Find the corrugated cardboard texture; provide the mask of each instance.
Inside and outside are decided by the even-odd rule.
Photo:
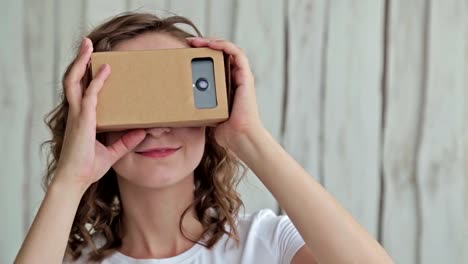
[[[174,49],[143,51],[126,51],[98,52],[92,54],[92,77],[96,75],[101,66],[106,63],[111,66],[111,74],[105,83],[98,96],[97,114],[97,131],[100,132],[139,128],[163,126],[172,127],[210,125],[226,120],[229,116],[228,98],[230,81],[228,56],[219,51],[207,48],[185,48],[181,49]],[[213,59],[217,102],[217,107],[210,109],[196,109],[194,100],[192,84],[191,61],[195,58],[202,58],[209,57]]]

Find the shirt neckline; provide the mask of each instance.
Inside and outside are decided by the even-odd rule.
[[[182,263],[182,262],[187,260],[195,255],[204,246],[197,243],[195,243],[192,247],[180,254],[172,257],[167,258],[155,259],[136,259],[129,256],[125,255],[119,251],[115,251],[117,252],[111,257],[116,259],[117,260],[122,261],[122,263],[129,263],[152,264],[169,264]]]

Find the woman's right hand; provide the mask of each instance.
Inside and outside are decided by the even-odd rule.
[[[65,94],[69,104],[69,109],[64,139],[60,155],[54,180],[66,180],[79,185],[86,190],[93,183],[99,180],[110,168],[114,163],[137,146],[144,139],[146,132],[143,130],[131,130],[109,146],[105,146],[96,139],[96,109],[99,91],[110,74],[111,70],[109,65],[103,65],[89,85],[86,89],[83,80],[85,76],[93,48],[91,40],[87,38],[82,41],[80,52],[74,62],[72,67],[64,81]]]

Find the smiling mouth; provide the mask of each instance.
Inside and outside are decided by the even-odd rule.
[[[155,149],[147,151],[141,152],[135,152],[138,154],[146,157],[155,158],[162,158],[167,157],[173,154],[178,151],[181,147],[173,149],[174,148],[165,148]]]

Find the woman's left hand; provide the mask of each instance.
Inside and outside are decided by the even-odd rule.
[[[248,60],[243,50],[234,44],[225,40],[209,38],[188,38],[189,44],[194,47],[208,47],[217,50],[223,51],[231,57],[231,73],[233,84],[236,88],[233,102],[233,106],[230,118],[226,121],[217,125],[215,132],[216,140],[221,146],[229,148],[233,150],[241,144],[246,137],[252,136],[252,133],[256,133],[263,130],[263,125],[260,118],[256,98],[254,77],[251,70]]]

